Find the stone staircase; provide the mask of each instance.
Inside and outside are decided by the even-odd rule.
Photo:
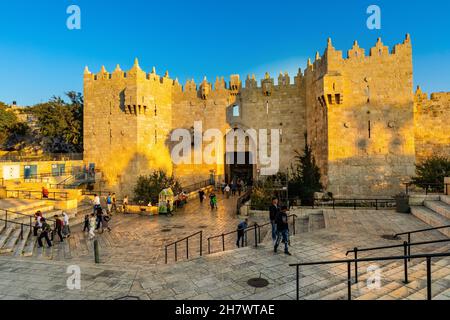
[[[359,275],[358,283],[353,283],[351,287],[352,295],[352,300],[426,300],[427,296],[426,263],[423,259],[413,259],[408,265],[408,283],[404,284],[404,265],[403,261],[386,262],[380,261],[369,263],[360,264],[358,267]],[[440,258],[436,258],[432,260],[431,272],[432,286],[432,295],[433,299],[442,299],[449,300],[447,296],[450,286],[450,257]],[[330,277],[329,285],[320,291],[301,297],[301,299],[308,300],[348,300],[348,292],[347,279],[342,277]],[[380,271],[380,285],[376,287],[368,286],[369,278],[373,273],[364,272],[369,265],[376,265]],[[439,249],[431,251],[434,253],[445,252],[450,252],[450,245],[446,245]],[[352,264],[352,278],[354,281],[354,267]]]
[[[427,200],[423,201],[423,206],[411,206],[411,210],[412,214],[421,220],[433,227],[437,227],[441,226],[450,225],[450,196],[441,195],[437,200]],[[450,236],[450,228],[438,230],[449,238]]]
[[[33,201],[28,204],[19,205],[8,209],[8,220],[15,223],[6,223],[0,219],[0,254],[4,254],[16,256],[31,257],[31,256],[44,257],[51,260],[52,256],[53,248],[47,248],[44,244],[44,248],[37,248],[37,239],[29,228],[30,216],[34,224],[34,215],[36,211],[40,210],[45,218],[54,220],[54,215],[62,215],[62,210],[54,209],[54,206],[46,204],[46,201]],[[89,204],[82,204],[75,210],[67,210],[70,220],[71,227],[78,225],[84,221],[84,215],[92,212],[92,206]],[[0,209],[0,218],[5,219],[5,212]],[[11,211],[19,212],[24,215],[12,214]],[[60,245],[58,241],[54,241],[54,247]],[[23,232],[20,223],[24,223]],[[56,235],[55,239],[59,238]]]

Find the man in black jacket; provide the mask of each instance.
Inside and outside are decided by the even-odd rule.
[[[290,256],[291,254],[288,249],[289,238],[288,217],[286,211],[287,213],[287,206],[283,206],[277,216],[276,215],[277,235],[276,242],[274,248],[274,252],[276,253],[281,240],[283,240],[283,242],[285,246],[285,254]]]
[[[272,239],[274,244],[275,244],[277,236],[277,228],[275,220],[276,220],[276,217],[280,211],[278,205],[278,198],[274,197],[273,196],[271,205],[269,208],[269,217],[272,229]]]

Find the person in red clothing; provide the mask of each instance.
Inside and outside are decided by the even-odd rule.
[[[55,229],[52,233],[51,241],[53,241],[54,235],[56,233],[57,233],[60,239],[60,242],[63,242],[63,238],[62,231],[64,224],[62,220],[60,219],[58,215],[56,215],[54,216],[55,220]]]
[[[42,198],[47,199],[48,199],[49,195],[49,192],[47,188],[46,187],[42,187]]]

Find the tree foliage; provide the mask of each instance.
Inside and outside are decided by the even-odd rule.
[[[7,105],[0,101],[0,146],[6,149],[10,149],[11,147],[16,145],[22,143],[24,139],[29,133],[29,128],[27,124],[20,122],[15,113],[11,111],[7,110]]]
[[[55,153],[82,152],[83,148],[83,98],[81,94],[71,91],[66,94],[71,102],[65,102],[61,97],[53,97],[50,101],[36,105],[30,108],[29,112],[36,118],[40,133],[44,139],[43,147],[45,151]]]
[[[320,171],[316,163],[313,155],[311,146],[307,142],[307,137],[305,133],[305,146],[303,155],[297,151],[295,157],[296,161],[296,165],[292,167],[293,177],[290,179],[289,188],[290,195],[296,195],[300,198],[302,205],[311,205],[314,200],[314,193],[317,192],[322,191],[323,187],[320,181],[321,176]]]
[[[169,176],[166,172],[162,170],[158,170],[147,176],[140,176],[134,189],[134,201],[138,202],[147,203],[151,202],[153,203],[157,203],[159,194],[163,189],[171,188],[175,194],[181,192],[181,186],[177,179],[173,176]]]
[[[413,178],[412,181],[417,186],[425,188],[428,184],[433,184],[436,186],[430,186],[437,191],[443,191],[443,185],[445,177],[450,177],[450,158],[435,156],[425,160],[421,163],[416,165],[416,177]]]

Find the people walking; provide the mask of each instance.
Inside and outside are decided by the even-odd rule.
[[[122,204],[123,212],[124,214],[128,212],[127,211],[128,203],[129,203],[128,196],[125,196],[123,200],[123,206]]]
[[[49,248],[52,247],[52,243],[49,237],[49,235],[52,231],[50,225],[47,223],[45,218],[43,218],[41,219],[42,225],[42,230],[37,240],[38,240],[38,244],[39,248],[42,248],[43,246],[42,239],[44,238]]]
[[[205,197],[205,193],[204,190],[201,190],[197,193],[199,194],[199,198],[201,205],[203,202]]]
[[[102,220],[102,234],[106,228],[109,231],[107,232],[111,232],[111,228],[109,226],[109,221],[111,220],[111,216],[109,214],[103,215]]]
[[[55,233],[59,236],[60,240],[62,243],[64,238],[62,232],[64,224],[63,220],[60,219],[58,215],[54,215],[55,221],[55,230],[53,230],[52,234],[51,241],[54,241],[54,237]]]
[[[237,240],[236,244],[239,249],[240,246],[244,247],[245,231],[248,227],[248,218],[245,218],[245,220],[240,222],[238,225],[237,230]]]
[[[90,228],[89,224],[89,220],[90,218],[88,214],[86,216],[85,214],[84,221],[83,232],[87,232],[85,231],[89,232],[89,228]]]
[[[237,188],[239,198],[241,196],[242,188],[242,180],[240,179],[238,179],[237,184]]]
[[[278,203],[278,199],[277,197],[273,197],[271,206],[269,208],[269,219],[271,224],[272,234],[272,239],[274,244],[275,244],[277,236],[277,226],[275,220],[280,210],[279,211]]]
[[[97,208],[97,209],[95,217],[96,215],[96,223],[95,230],[96,230],[100,229],[103,218],[103,211],[101,207]]]
[[[234,182],[233,181],[231,188],[232,196],[235,196],[237,191],[237,184]]]
[[[99,197],[96,193],[94,196],[93,205],[93,210],[94,214],[96,213],[98,208],[101,207],[101,203],[100,196]]]
[[[211,210],[216,209],[217,209],[217,197],[215,193],[213,192],[212,192],[209,197],[210,199],[210,204]]]
[[[225,195],[228,200],[230,196],[230,193],[231,189],[229,185],[227,184],[224,189]]]
[[[89,219],[89,239],[93,239],[95,236],[96,218],[95,214],[93,213],[92,213]]]
[[[112,211],[112,207],[113,203],[112,201],[112,197],[111,193],[108,193],[108,195],[106,199],[107,208],[107,212],[109,215]]]
[[[170,200],[167,200],[166,204],[167,216],[173,216],[171,205]]]
[[[277,235],[276,242],[274,246],[274,252],[276,253],[279,245],[281,241],[284,243],[285,249],[284,247],[284,252],[285,254],[290,256],[291,254],[288,249],[289,243],[289,230],[288,225],[287,206],[283,206],[278,214],[276,218],[277,231]]]
[[[69,238],[71,234],[69,219],[69,217],[68,215],[64,210],[62,214],[63,216],[63,233],[64,237]]]
[[[117,198],[115,193],[113,193],[112,196],[112,205],[111,214],[114,210],[114,212],[117,212]]]
[[[35,214],[35,224],[33,228],[33,235],[37,237],[38,235],[38,230],[42,228],[42,223],[41,218],[42,220],[42,215],[41,211],[37,211]]]

